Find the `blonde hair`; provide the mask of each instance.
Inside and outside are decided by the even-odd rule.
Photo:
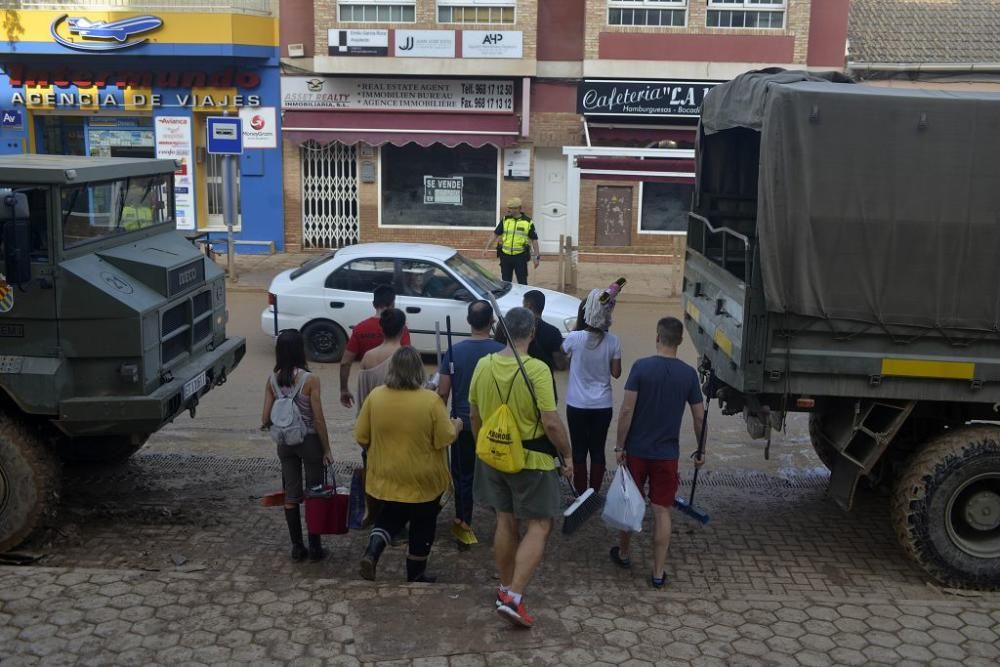
[[[426,378],[423,362],[419,354],[411,347],[400,347],[391,357],[385,380],[385,386],[392,389],[403,390],[413,390],[422,388]]]

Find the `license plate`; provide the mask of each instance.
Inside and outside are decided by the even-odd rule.
[[[183,387],[182,394],[182,400],[186,400],[206,386],[206,373],[202,372],[197,376],[186,382]]]

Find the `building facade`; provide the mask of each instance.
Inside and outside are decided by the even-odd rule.
[[[209,153],[206,128],[207,117],[228,115],[242,118],[244,152],[236,160],[238,198],[235,238],[242,241],[274,242],[279,249],[284,243],[280,127],[278,122],[279,82],[277,3],[270,0],[223,0],[219,2],[139,0],[127,3],[127,11],[108,11],[87,2],[36,2],[25,0],[4,11],[4,39],[0,44],[0,114],[0,153],[34,153],[120,157],[165,157],[179,161],[175,179],[177,227],[190,233],[225,232],[222,197],[223,156]],[[263,251],[263,246],[237,243],[237,251]]]
[[[562,236],[572,237],[583,261],[666,261],[681,254],[694,175],[694,138],[701,100],[711,87],[744,71],[766,67],[843,69],[848,0],[337,0],[331,1],[281,0],[282,122],[284,142],[286,243],[289,248],[316,248],[379,240],[439,242],[460,248],[483,248],[499,217],[505,200],[517,195],[535,221],[543,252],[556,252]]]

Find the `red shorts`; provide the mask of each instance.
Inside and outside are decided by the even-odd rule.
[[[649,485],[649,499],[652,504],[668,508],[672,506],[679,486],[678,465],[678,460],[665,460],[649,459],[627,456],[628,469],[640,491],[645,495],[645,487],[648,479]]]

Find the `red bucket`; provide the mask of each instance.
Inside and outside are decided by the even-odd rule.
[[[327,535],[336,535],[348,533],[348,526],[349,494],[337,494],[333,486],[326,486],[322,495],[307,495],[304,502],[305,506],[305,517],[307,529],[310,534]]]

